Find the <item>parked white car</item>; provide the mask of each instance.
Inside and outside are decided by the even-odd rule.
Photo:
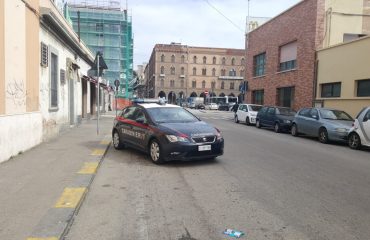
[[[349,147],[353,149],[359,149],[363,146],[367,146],[370,147],[370,106],[361,110],[361,111],[357,116],[354,123],[352,128],[349,130],[348,141]]]
[[[218,104],[216,103],[210,103],[208,104],[207,104],[205,108],[209,110],[218,110]]]
[[[236,113],[235,114],[234,119],[236,123],[243,122],[244,122],[248,125],[255,124],[256,122],[256,117],[258,112],[262,107],[261,105],[251,104],[240,104]]]

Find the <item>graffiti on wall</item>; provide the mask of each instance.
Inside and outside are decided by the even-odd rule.
[[[20,80],[14,79],[8,83],[6,87],[6,98],[10,100],[15,106],[16,107],[22,107],[26,106],[26,100],[27,92],[25,84],[23,80]]]

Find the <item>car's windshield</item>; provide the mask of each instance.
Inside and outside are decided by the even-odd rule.
[[[251,111],[257,111],[258,112],[262,107],[263,106],[255,105],[249,105],[248,107],[250,112]]]
[[[322,118],[332,120],[340,120],[353,121],[353,118],[345,112],[343,111],[337,110],[321,109],[320,111]]]
[[[147,111],[151,117],[152,120],[157,123],[166,123],[185,122],[194,122],[199,121],[196,117],[187,111],[182,108],[172,107],[162,107],[158,108],[148,108]]]
[[[291,116],[296,114],[296,112],[288,108],[277,108],[276,110],[276,114]]]

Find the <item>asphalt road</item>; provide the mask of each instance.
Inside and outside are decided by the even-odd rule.
[[[247,233],[242,239],[300,239],[335,240],[370,239],[370,150],[355,151],[342,144],[321,144],[314,139],[301,137],[296,138],[286,134],[278,134],[272,131],[234,123],[230,112],[195,112],[204,120],[218,127],[223,133],[225,140],[225,154],[213,161],[181,162],[170,163],[160,166],[153,165],[147,156],[134,150],[117,151],[112,148],[108,151],[89,192],[66,238],[67,240],[125,239],[146,240],[169,239],[174,240],[231,239],[221,233],[226,228],[232,228]]]

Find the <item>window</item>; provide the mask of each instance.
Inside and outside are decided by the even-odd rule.
[[[226,71],[224,70],[226,69],[221,69],[221,76],[225,76]]]
[[[234,89],[234,83],[232,81],[230,84],[230,89]]]
[[[245,59],[243,57],[241,60],[241,64],[242,66],[245,65]]]
[[[235,58],[232,58],[231,63],[232,66],[236,65],[235,64]]]
[[[301,110],[300,110],[298,114],[298,115],[306,117],[310,117],[310,113],[311,109],[309,108],[305,108]]]
[[[134,112],[135,114],[136,107],[129,107],[125,109],[122,113],[122,117],[124,117],[124,118],[133,120],[135,119],[134,114],[135,116]]]
[[[280,47],[280,60],[279,71],[285,71],[289,70],[294,69],[296,68],[297,48],[297,41],[295,41],[290,43],[289,43]]]
[[[213,62],[212,60],[213,64],[216,64],[216,57],[213,57]]]
[[[161,62],[165,62],[165,57],[163,53],[161,56]]]
[[[174,63],[175,63],[175,56],[173,54],[171,57],[171,62]]]
[[[226,64],[226,60],[224,56],[222,59],[222,64],[225,65]]]
[[[192,88],[196,88],[196,81],[192,81]]]
[[[213,80],[213,82],[211,84],[212,91],[214,91],[216,84]]]
[[[293,106],[294,98],[294,87],[287,87],[283,88],[278,88],[277,91],[277,104],[278,106],[287,107],[291,107]]]
[[[266,57],[266,53],[264,53],[254,56],[254,76],[261,76],[265,75],[265,71]]]
[[[96,23],[96,32],[103,32],[103,24],[101,23]]]
[[[203,64],[206,64],[207,63],[207,59],[205,55],[203,58]]]
[[[184,75],[184,67],[181,67],[181,75]]]
[[[224,89],[224,86],[225,84],[223,80],[221,83],[221,89]]]
[[[181,63],[185,63],[185,56],[183,54],[181,57]]]
[[[236,72],[235,69],[231,69],[229,72],[229,76],[236,76]]]
[[[160,73],[163,74],[164,74],[164,66],[161,66],[161,68]]]
[[[193,63],[197,63],[197,57],[195,55],[193,58]]]
[[[51,53],[50,72],[50,107],[53,108],[57,108],[58,106],[58,63],[58,57],[56,54],[52,53]]]
[[[240,76],[243,77],[244,77],[244,69],[240,70]]]
[[[180,85],[181,83],[181,88],[184,88],[184,79],[181,79]]]
[[[161,79],[160,84],[160,85],[163,89],[164,85],[164,79]]]
[[[355,40],[362,37],[366,36],[366,34],[356,34],[344,33],[343,36],[343,41],[344,43],[347,42]]]
[[[48,47],[45,43],[41,42],[41,66],[46,67],[48,66]]]
[[[175,86],[175,82],[176,81],[172,80],[170,82],[170,87],[174,87]]]
[[[202,71],[202,75],[205,76],[206,76],[206,68],[203,68]]]
[[[171,67],[171,75],[175,75],[175,67]]]
[[[206,83],[203,79],[202,84],[202,88],[204,89],[206,85]]]
[[[193,71],[193,75],[196,75],[197,70],[196,69],[194,66]]]
[[[252,103],[255,104],[263,105],[264,103],[264,90],[255,90],[253,91],[252,92]]]
[[[340,83],[335,83],[321,84],[321,97],[325,98],[326,97],[340,97],[341,89],[341,83],[339,82]]]
[[[212,76],[215,76],[216,72],[216,69],[214,67],[212,70]]]
[[[357,97],[361,97],[370,96],[370,79],[366,80],[358,80],[357,83]]]

